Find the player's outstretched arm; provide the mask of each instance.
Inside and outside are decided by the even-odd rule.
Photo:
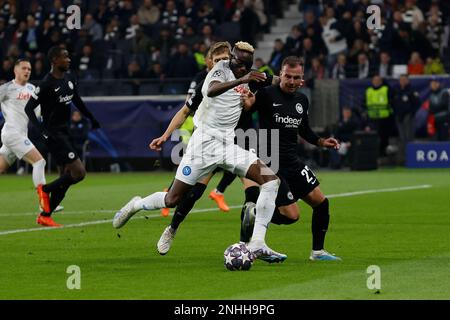
[[[161,145],[166,141],[176,129],[180,128],[181,126],[189,115],[191,111],[187,105],[185,104],[176,114],[172,119],[168,127],[162,136],[153,140],[149,145],[149,148],[153,150],[160,151],[161,149]]]
[[[252,71],[240,78],[232,81],[223,82],[217,81],[211,81],[208,88],[207,95],[209,97],[214,97],[219,95],[237,86],[245,83],[249,83],[251,81],[261,82],[266,80],[266,74],[256,71]]]
[[[95,130],[100,128],[100,124],[96,119],[92,113],[88,110],[85,104],[77,92],[75,92],[74,95],[73,102],[74,104],[81,113],[85,116],[90,119],[92,127]]]

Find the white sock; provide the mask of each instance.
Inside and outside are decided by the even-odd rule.
[[[36,187],[41,184],[44,185],[46,184],[45,174],[45,170],[46,160],[42,159],[32,164],[33,168],[32,173],[32,179],[35,187]]]
[[[256,207],[256,212],[257,212],[255,220],[254,229],[251,242],[253,243],[255,242],[259,244],[265,243],[265,235],[269,224],[272,218],[274,212],[275,206],[275,202],[280,182],[278,179],[277,180],[273,180],[262,185],[261,184],[260,194],[257,200]]]
[[[165,208],[166,206],[164,201],[165,197],[168,192],[156,192],[142,199],[135,202],[134,207],[137,210],[151,210]]]
[[[223,192],[221,192],[216,189],[215,188],[214,192],[219,195],[223,194],[221,193]]]

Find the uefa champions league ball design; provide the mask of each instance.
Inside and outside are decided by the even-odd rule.
[[[240,243],[236,243],[231,245],[225,250],[224,255],[224,264],[227,269],[231,271],[240,270],[249,270],[253,263],[256,258],[254,254],[247,248],[245,244]]]

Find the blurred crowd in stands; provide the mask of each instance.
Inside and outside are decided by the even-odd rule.
[[[50,1],[26,0],[0,0],[0,57],[2,64],[0,71],[0,79],[10,79],[12,75],[12,66],[16,58],[26,56],[33,61],[33,79],[41,79],[49,66],[44,55],[52,45],[63,43],[72,55],[72,69],[76,70],[80,79],[113,78],[191,78],[201,69],[205,67],[204,57],[211,43],[220,39],[225,39],[231,42],[242,40],[255,44],[257,35],[269,30],[271,16],[282,16],[281,1],[257,0],[114,0],[76,0],[72,1],[54,0]],[[81,7],[81,30],[68,30],[66,20],[70,15],[66,13],[67,7],[73,3]]]
[[[49,47],[55,44],[64,43],[72,54],[73,67],[80,79],[149,78],[159,79],[170,78],[189,78],[205,66],[204,55],[213,41],[227,40],[233,43],[238,40],[247,41],[256,46],[262,34],[270,32],[276,18],[283,17],[283,10],[290,1],[250,0],[78,0],[71,1],[55,0],[0,0],[0,79],[11,79],[14,58],[26,56],[33,61],[33,79],[41,79],[48,67],[45,55]],[[276,74],[284,57],[291,54],[304,57],[307,80],[329,78],[371,78],[375,73],[388,78],[392,73],[392,66],[398,64],[407,65],[409,75],[432,74],[442,74],[450,68],[449,39],[450,0],[301,0],[299,8],[304,17],[303,22],[293,26],[287,39],[276,39],[270,61],[258,61],[258,66]],[[81,30],[68,30],[66,24],[67,15],[66,10],[71,3],[81,6]],[[366,27],[367,14],[366,9],[371,3],[381,7],[381,28],[372,30]]]
[[[364,0],[357,1],[340,0],[301,0],[300,9],[304,14],[304,22],[292,27],[289,37],[275,40],[274,50],[268,64],[276,73],[284,56],[292,54],[302,56],[305,61],[307,80],[328,78],[337,79],[352,78],[367,79],[378,73],[384,78],[392,75],[394,65],[407,65],[408,75],[444,74],[450,68],[449,37],[449,27],[450,1],[436,0]],[[369,29],[366,24],[367,18],[366,7],[376,3],[381,9],[381,27],[376,29]]]

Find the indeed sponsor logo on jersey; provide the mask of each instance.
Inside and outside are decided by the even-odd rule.
[[[65,102],[67,104],[71,103],[72,97],[73,99],[73,94],[71,95],[67,95],[63,97],[64,96],[59,96],[59,101],[60,103],[64,103]]]
[[[284,116],[281,116],[277,113],[274,114],[275,122],[278,123],[285,124],[286,126],[284,127],[291,127],[298,128],[298,127],[301,123],[302,119],[293,118],[288,115],[283,117]]]

